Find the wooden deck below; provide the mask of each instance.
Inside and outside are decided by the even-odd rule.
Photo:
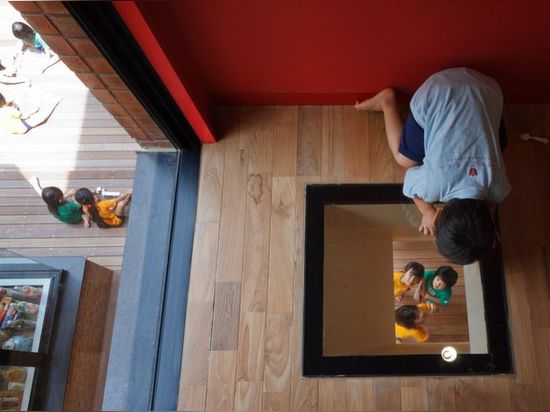
[[[93,352],[80,354],[88,361],[101,358],[96,371],[84,377],[88,386],[77,388],[81,396],[78,404],[69,396],[68,401],[77,409],[83,404],[88,411],[95,401],[95,409],[101,408],[101,397],[110,345],[111,334],[126,234],[126,225],[113,229],[100,229],[96,226],[86,230],[82,225],[64,224],[49,214],[45,204],[29,183],[32,176],[39,176],[43,186],[57,186],[63,189],[86,187],[94,189],[99,186],[116,191],[124,191],[133,186],[136,151],[141,149],[82,83],[63,63],[59,62],[41,75],[33,65],[24,67],[21,72],[32,80],[32,87],[0,85],[6,92],[31,94],[39,99],[49,95],[63,98],[47,122],[24,135],[12,135],[0,130],[0,246],[26,256],[85,256],[92,262],[114,271],[110,287],[111,295],[99,303],[104,306],[101,311],[107,316],[93,320],[96,326],[105,330],[96,332],[103,340],[93,339]],[[5,0],[0,0],[0,53],[9,55],[17,43],[11,34],[11,22],[22,20],[20,16]],[[99,398],[93,399],[95,393]]]
[[[105,109],[75,75],[61,61],[42,74],[33,65],[37,59],[24,60],[28,65],[21,68],[20,73],[32,80],[32,87],[16,85],[0,85],[2,91],[14,94],[27,94],[36,101],[44,96],[59,97],[63,99],[48,121],[23,135],[12,135],[0,130],[0,247],[28,256],[86,256],[93,262],[119,272],[121,267],[126,231],[125,227],[113,229],[100,229],[95,226],[87,230],[80,225],[63,224],[49,214],[45,204],[32,188],[29,182],[32,176],[39,176],[43,186],[57,186],[62,189],[86,187],[94,189],[99,186],[116,191],[123,191],[132,187],[138,145]],[[5,0],[0,5],[0,52],[8,56],[18,43],[11,33],[11,23],[22,18]]]

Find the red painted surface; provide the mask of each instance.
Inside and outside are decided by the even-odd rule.
[[[550,103],[550,1],[432,0],[375,0],[313,1],[279,0],[189,1],[139,2],[137,6],[172,66],[205,114],[205,104],[346,104],[391,85],[411,94],[432,72],[449,67],[470,66],[495,77],[502,86],[506,103]]]
[[[198,83],[194,81],[194,76],[187,77],[180,73],[176,73],[170,61],[159,44],[154,34],[150,29],[146,21],[133,1],[117,1],[113,4],[124,21],[146,56],[162,80],[177,104],[202,142],[211,143],[215,141],[207,116],[208,106],[207,94]]]

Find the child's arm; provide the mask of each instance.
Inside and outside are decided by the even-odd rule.
[[[430,300],[438,304],[439,305],[445,306],[448,305],[448,301],[444,301],[439,298],[435,296],[430,294],[431,293],[427,293],[428,296]]]
[[[419,284],[416,289],[414,295],[414,299],[416,302],[420,302],[421,298],[425,295],[426,291],[425,286],[425,280],[423,279]]]
[[[434,220],[435,212],[436,212],[435,208],[432,203],[427,202],[422,199],[415,196],[413,200],[418,209],[422,215],[422,221],[418,230],[423,232],[425,235],[429,235],[433,236],[435,232]]]
[[[429,334],[428,330],[423,326],[419,326],[414,336],[413,336],[416,341],[420,343],[426,342],[428,340],[430,335]]]
[[[429,313],[433,313],[437,311],[437,305],[430,301],[426,301],[425,303],[421,303],[417,304],[417,308],[424,312]]]
[[[88,211],[89,210],[84,210],[83,213],[82,217],[83,223],[85,228],[90,228],[90,215]]]

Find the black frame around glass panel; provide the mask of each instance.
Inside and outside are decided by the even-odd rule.
[[[500,244],[479,262],[483,292],[488,344],[488,354],[460,354],[456,362],[446,363],[439,354],[433,355],[357,356],[323,356],[323,331],[324,221],[325,206],[333,204],[389,204],[412,203],[411,199],[402,195],[402,184],[322,184],[306,186],[305,237],[305,269],[303,360],[303,375],[307,377],[324,376],[401,376],[424,375],[483,375],[512,373],[512,363],[507,322],[507,307],[501,249]]]

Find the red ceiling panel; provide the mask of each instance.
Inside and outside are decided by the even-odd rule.
[[[218,100],[228,103],[350,103],[355,96],[371,94],[390,85],[411,93],[431,72],[448,67],[466,65],[479,69],[495,77],[502,85],[507,102],[550,102],[550,43],[549,39],[550,1],[392,1],[387,0],[357,1],[321,1],[267,0],[217,1],[188,0],[161,2],[139,2],[138,6],[175,69],[188,83],[199,99]]]

